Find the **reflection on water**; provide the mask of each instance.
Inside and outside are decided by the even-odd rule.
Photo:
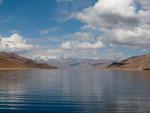
[[[123,71],[117,72],[92,72],[88,71],[84,72],[74,71],[52,70],[47,71],[45,70],[35,71],[0,71],[0,112],[11,113],[45,113],[45,112],[50,113],[150,113],[150,72],[140,72],[136,71],[128,72]]]

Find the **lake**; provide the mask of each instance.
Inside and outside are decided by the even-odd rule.
[[[150,72],[148,71],[104,71],[95,71],[59,70],[33,70],[29,71],[0,71],[0,113],[61,113],[150,113]]]

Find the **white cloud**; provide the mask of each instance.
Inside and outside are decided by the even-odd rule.
[[[82,43],[77,41],[72,41],[74,42],[66,42],[61,45],[61,48],[66,49],[97,49],[103,47],[103,43],[100,41],[95,42],[97,43],[83,42]]]
[[[111,44],[120,45],[125,47],[140,48],[150,49],[150,33],[148,29],[141,29],[140,27],[134,30],[117,29],[110,30],[106,30],[105,29],[104,34],[102,38],[103,42]]]
[[[150,0],[139,0],[141,3],[144,9],[150,9]]]
[[[2,4],[3,0],[0,0],[0,4]]]
[[[42,35],[48,34],[52,32],[55,32],[59,30],[59,28],[55,27],[57,28],[44,29],[43,29],[38,32]]]
[[[138,46],[138,45],[142,46],[146,46],[150,48],[150,37],[149,39],[150,34],[149,30],[139,28],[138,27],[136,31],[125,30],[119,29],[114,31],[115,36],[117,41],[123,44],[128,45],[128,44],[130,45],[131,43],[131,46]]]
[[[59,20],[63,22],[65,22],[66,21],[74,18],[76,14],[76,12],[72,12],[68,10],[62,10],[64,11],[60,11],[59,14]]]
[[[12,34],[12,35],[8,37],[4,37],[0,36],[0,51],[13,52],[18,52],[26,50],[28,50],[34,47],[32,44],[28,44],[24,38],[24,37],[18,34],[19,33],[16,33]]]
[[[82,42],[89,41],[90,41],[95,37],[91,34],[93,33],[87,32],[76,32],[75,31],[74,36],[78,41]]]
[[[134,0],[100,0],[92,7],[90,7],[85,9],[81,12],[77,14],[76,18],[86,23],[92,25],[90,26],[99,27],[106,27],[108,28],[113,27],[117,24],[131,24],[127,22],[129,21],[127,20],[131,20],[131,21],[135,20],[135,16],[136,8],[133,6],[135,5],[133,1]]]
[[[80,20],[85,23],[92,28],[94,28],[102,32],[101,38],[102,36],[104,43],[108,42],[114,44],[112,43],[119,44],[125,46],[140,47],[149,49],[150,47],[150,15],[150,10],[149,6],[150,2],[149,0],[140,0],[140,2],[137,0],[100,0],[93,6],[89,7],[85,9],[81,12],[76,15],[76,19]],[[138,3],[140,3],[141,7],[137,7]]]
[[[99,0],[99,1],[96,5],[95,3],[94,9],[99,12],[96,12],[101,14],[104,13],[109,13],[107,14],[112,13],[117,14],[127,17],[125,16],[129,17],[135,15],[135,10],[137,9],[133,6],[136,4],[132,1],[134,0]]]
[[[73,2],[75,0],[57,0],[55,1],[59,3],[64,2]]]

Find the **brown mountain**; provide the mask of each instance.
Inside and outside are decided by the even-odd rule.
[[[18,55],[11,53],[0,52],[0,69],[28,69],[33,68],[48,69],[57,69],[55,68],[57,67],[53,66],[46,64],[42,63],[38,63],[32,60]]]
[[[119,62],[115,62],[109,65],[102,67],[107,69],[122,70],[150,70],[150,54],[147,55],[137,56],[126,59]]]

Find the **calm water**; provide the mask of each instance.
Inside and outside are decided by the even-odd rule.
[[[82,72],[77,71],[49,70],[50,71],[42,70],[37,71],[0,71],[0,113],[60,113],[150,113],[150,72],[120,72],[87,72],[89,71]]]

